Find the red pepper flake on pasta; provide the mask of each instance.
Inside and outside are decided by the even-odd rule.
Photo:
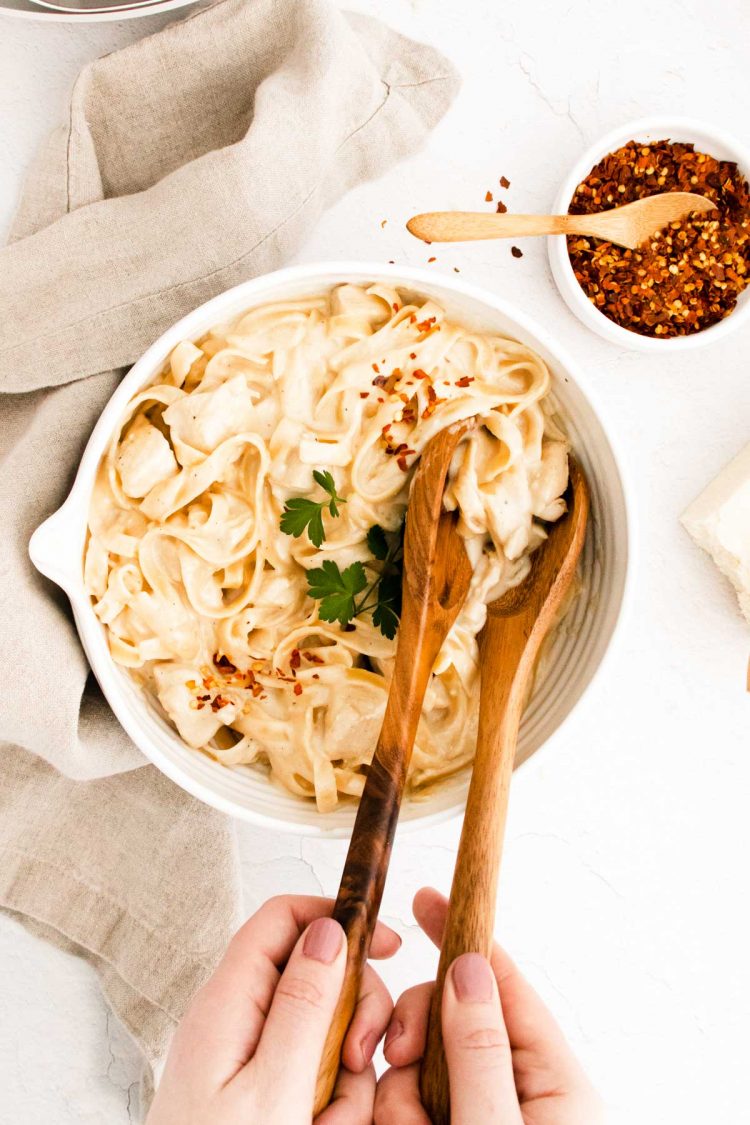
[[[296,696],[300,696],[303,692],[303,688],[301,683],[294,683],[293,691]]]
[[[465,388],[469,387],[472,382],[476,380],[474,377],[464,376],[457,380],[455,385],[461,388]]]
[[[301,654],[299,650],[295,648],[292,651],[290,658],[290,668],[294,671],[298,669],[301,665]]]

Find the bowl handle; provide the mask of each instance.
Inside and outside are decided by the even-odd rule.
[[[28,549],[31,560],[36,569],[69,593],[81,582],[82,552],[83,544],[79,542],[76,525],[70,505],[71,501],[70,496],[64,504],[35,530],[30,539]]]

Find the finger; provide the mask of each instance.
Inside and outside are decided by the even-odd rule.
[[[278,982],[255,1055],[235,1081],[245,1079],[261,1091],[264,1104],[275,1109],[279,1120],[295,1120],[300,1107],[313,1104],[316,1080],[325,1041],[342,985],[346,960],[346,940],[341,926],[331,918],[319,918],[310,925],[296,945]]]
[[[190,1068],[191,1080],[205,1080],[215,1084],[225,1084],[244,1066],[255,1051],[282,968],[303,929],[317,918],[331,914],[333,900],[308,896],[277,896],[266,903],[236,933],[215,973],[195,996],[175,1036],[170,1054],[170,1067]],[[402,943],[399,935],[379,922],[373,937],[371,956],[382,958],[392,956]]]
[[[384,1054],[387,1061],[391,1066],[398,1067],[408,1066],[423,1057],[426,1040],[430,1005],[434,988],[434,982],[427,982],[412,987],[403,993],[396,1003],[386,1035],[384,1047]]]
[[[342,1061],[345,1067],[353,1073],[359,1073],[369,1066],[376,1048],[387,1028],[393,1011],[392,997],[377,973],[369,966],[365,966],[358,999],[342,1049]]]
[[[432,1125],[422,1105],[419,1090],[419,1067],[415,1064],[404,1068],[387,1070],[379,1080],[375,1097],[373,1125]]]
[[[453,962],[446,975],[442,1006],[443,1039],[450,1084],[451,1122],[455,1125],[467,1125],[479,1121],[491,1125],[523,1125],[514,1079],[512,1053],[504,1021],[497,984],[490,963],[478,953],[466,953]]]
[[[494,943],[490,960],[499,988],[505,1022],[514,1056],[517,1089],[522,1102],[544,1096],[552,1089],[579,1089],[582,1085],[588,1088],[588,1081],[557,1023],[542,1000],[520,971],[511,958],[500,946]],[[448,900],[433,888],[422,888],[414,898],[414,914],[422,929],[436,945],[440,945],[447,915]]]
[[[344,1068],[340,1069],[331,1104],[315,1119],[316,1125],[372,1125],[374,1099],[376,1087],[375,1068],[371,1065],[360,1073],[354,1074]]]

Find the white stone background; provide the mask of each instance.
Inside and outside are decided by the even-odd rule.
[[[747,878],[750,765],[745,671],[750,635],[728,587],[677,524],[680,511],[750,438],[750,330],[748,326],[719,346],[659,361],[619,350],[588,333],[563,305],[550,278],[543,242],[527,240],[520,261],[502,243],[437,249],[436,272],[459,264],[463,275],[509,298],[547,324],[586,369],[609,404],[632,475],[640,544],[634,608],[616,657],[565,737],[517,775],[512,797],[496,930],[557,1016],[620,1125],[707,1125],[718,1121],[750,1122],[747,1092],[750,998]],[[454,60],[464,78],[462,93],[424,152],[345,198],[323,218],[298,260],[356,257],[423,265],[429,253],[402,230],[409,213],[432,208],[481,208],[485,191],[507,174],[511,210],[545,210],[572,161],[603,132],[642,114],[692,114],[748,139],[750,11],[743,0],[632,0],[627,4],[581,0],[356,0],[353,5],[438,46]],[[30,936],[13,920],[0,916],[0,1121],[31,1125],[121,1125],[136,1120],[137,1054],[106,1008],[89,967]],[[30,158],[46,132],[61,120],[74,76],[85,62],[159,28],[170,16],[101,25],[43,25],[0,17],[0,228],[7,229]],[[397,841],[382,913],[402,934],[405,947],[383,974],[394,992],[433,974],[436,957],[413,923],[412,893],[426,881],[448,890],[459,829],[456,823]],[[239,826],[248,912],[276,892],[335,892],[345,845],[276,835]]]

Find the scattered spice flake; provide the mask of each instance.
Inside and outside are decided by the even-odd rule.
[[[380,388],[385,388],[388,381],[387,377],[379,374],[372,381],[373,386]]]
[[[416,379],[420,380],[428,378],[427,372],[420,368],[416,368],[412,373]]]
[[[303,654],[306,659],[310,662],[319,665],[324,663],[323,658],[315,652],[306,650]]]
[[[373,370],[377,373],[379,373],[380,369],[377,363],[373,362],[371,366]]]
[[[230,700],[220,694],[215,697],[211,703],[211,707],[212,711],[217,712],[230,704]]]
[[[319,680],[320,678],[319,674],[318,673],[314,673],[313,672],[312,677],[315,680]]]
[[[397,313],[399,311],[401,306],[397,303],[399,302],[394,302],[392,305],[393,311]]]
[[[460,269],[459,268],[454,266],[453,269],[454,272],[459,273],[460,273]]]
[[[382,230],[386,226],[388,221],[387,219],[382,219],[380,225]]]
[[[369,397],[369,392],[365,391],[366,392],[359,392],[359,396],[361,399],[365,399]]]
[[[485,201],[489,203],[489,202],[493,202],[493,196],[492,192],[488,190],[486,193],[485,197]]]
[[[295,648],[292,651],[290,658],[290,667],[293,671],[297,669],[301,666],[301,654],[299,650]]]
[[[510,182],[504,175],[500,177],[499,183],[502,188],[506,189],[510,187]]]
[[[457,380],[455,385],[461,388],[465,388],[469,387],[472,382],[476,380],[474,377],[464,376]]]
[[[520,259],[523,255],[523,254],[520,248],[516,246],[511,246],[511,253],[514,258]]]
[[[213,654],[213,663],[221,672],[232,674],[238,671],[236,667],[225,655],[217,653]]]
[[[431,256],[433,257],[428,258],[428,264],[436,261],[437,260],[435,256]]]
[[[501,201],[498,201],[496,209],[496,213],[503,214],[507,213],[508,208],[507,208],[506,204]]]
[[[417,357],[417,353],[412,352],[412,353],[409,354],[409,358],[414,361]]]
[[[391,266],[395,266],[396,262],[396,258],[389,258],[388,261],[388,265]]]
[[[647,336],[664,338],[687,335],[716,323],[732,311],[741,292],[750,282],[750,188],[735,164],[694,150],[694,145],[663,140],[646,145],[631,141],[601,160],[576,189],[569,211],[574,214],[584,214],[635,201],[666,190],[694,191],[716,203],[716,211],[675,222],[653,236],[649,243],[632,251],[594,239],[568,238],[569,257],[577,280],[596,308],[620,326]]]
[[[294,683],[293,691],[296,696],[300,696],[302,694],[303,688],[301,683]]]

